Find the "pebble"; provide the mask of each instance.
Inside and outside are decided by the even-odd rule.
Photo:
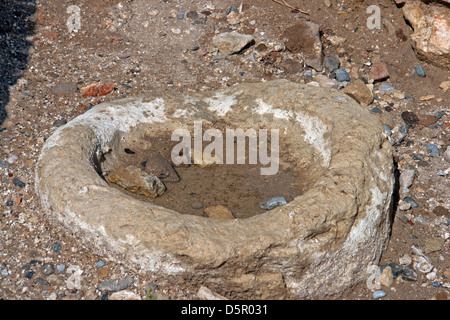
[[[106,280],[98,284],[97,288],[99,291],[114,292],[123,290],[130,286],[134,281],[132,277],[127,276],[123,279],[112,279]]]
[[[189,11],[186,15],[187,18],[192,19],[194,20],[198,18],[198,13],[195,11]]]
[[[31,279],[34,274],[34,271],[30,271],[26,273],[25,272],[25,277],[29,279]]]
[[[378,114],[382,114],[382,110],[380,108],[376,107],[375,107],[371,109],[371,112],[374,113]]]
[[[437,174],[438,176],[442,176],[445,177],[446,175],[446,173],[441,169],[437,169]]]
[[[439,110],[441,111],[437,111],[434,115],[436,119],[439,119],[443,117],[446,113],[444,110]]]
[[[373,293],[372,297],[375,299],[378,299],[386,296],[386,292],[382,290],[378,290],[374,292]]]
[[[55,268],[53,263],[44,263],[41,269],[43,274],[46,275],[50,275],[54,273],[55,272]]]
[[[420,65],[418,65],[415,69],[416,72],[419,76],[424,77],[426,76],[426,74],[422,66]]]
[[[385,93],[390,92],[397,91],[397,89],[396,89],[390,84],[386,82],[384,83],[382,83],[378,88],[378,90]]]
[[[380,271],[383,272],[384,268],[388,267],[389,266],[391,270],[392,275],[393,273],[394,278],[396,278],[400,275],[401,275],[403,271],[403,267],[397,263],[391,262],[392,263],[383,264],[385,265],[381,266]]]
[[[142,300],[140,296],[132,292],[127,290],[125,290],[121,291],[112,293],[108,300]]]
[[[6,206],[13,206],[14,205],[14,201],[13,200],[9,200],[7,201],[6,202]]]
[[[427,144],[426,147],[427,151],[428,149],[430,153],[429,152],[430,157],[434,157],[435,155],[440,156],[440,154],[439,150],[437,146],[433,144]]]
[[[58,264],[56,267],[57,272],[60,273],[64,272],[65,269],[65,265],[63,264]]]
[[[413,199],[409,197],[406,197],[402,200],[405,202],[410,203],[413,208],[417,208],[418,206],[418,205]]]
[[[55,127],[59,127],[66,124],[68,122],[64,119],[61,119],[54,121],[53,126]]]
[[[16,178],[13,179],[13,184],[21,188],[23,188],[27,185],[25,183],[20,180]]]
[[[37,280],[35,281],[43,285],[50,285],[50,283],[46,280],[40,277],[38,277],[34,280]]]
[[[197,210],[204,208],[202,207],[204,206],[202,202],[198,200],[194,200],[191,204],[191,208]]]
[[[417,281],[417,277],[418,277],[416,272],[408,266],[406,267],[405,267],[402,273],[402,279],[408,281]]]
[[[0,167],[5,168],[7,168],[11,165],[7,163],[2,160],[0,160]]]
[[[4,276],[8,276],[9,274],[8,269],[7,268],[3,268],[1,271],[1,275]]]
[[[414,112],[405,111],[401,113],[401,116],[406,125],[413,125],[419,122],[419,118],[417,116]]]
[[[376,81],[383,80],[389,78],[389,73],[386,64],[382,62],[374,62],[372,65],[369,78],[374,80]]]
[[[336,78],[339,82],[350,81],[350,78],[348,74],[344,69],[340,68],[336,70],[335,69],[334,73],[336,77]]]
[[[60,243],[57,241],[55,242],[54,242],[51,248],[55,253],[59,253],[62,247]]]
[[[438,287],[437,288],[441,286],[441,283],[437,281],[434,281],[430,284],[434,287]]]
[[[400,184],[404,193],[409,193],[409,191],[408,189],[412,184],[414,180],[415,176],[415,170],[411,169],[406,169],[401,172],[400,179]]]
[[[180,18],[180,20],[184,19],[185,15],[185,11],[183,10],[184,11],[180,11],[177,16],[179,20]]]
[[[8,163],[10,164],[14,164],[16,161],[17,163],[18,157],[17,155],[11,155],[7,160]]]
[[[384,124],[382,124],[383,127],[389,137],[392,135],[392,132],[389,126]]]
[[[338,58],[339,57],[333,56],[329,57],[325,57],[324,62],[324,67],[328,72],[332,72],[338,69],[340,65],[340,62]]]
[[[101,260],[96,263],[95,264],[96,267],[99,268],[103,267],[105,264],[105,262]]]
[[[410,126],[408,125],[401,125],[400,128],[400,132],[404,134],[408,134],[408,132],[410,128]]]
[[[273,197],[263,200],[260,204],[260,208],[267,210],[271,210],[278,206],[281,206],[287,203],[284,197]]]

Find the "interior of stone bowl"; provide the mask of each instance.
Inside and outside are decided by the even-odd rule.
[[[107,180],[109,174],[119,168],[133,166],[143,170],[149,156],[156,152],[170,162],[181,181],[163,181],[166,188],[165,193],[157,197],[151,197],[127,191],[113,183],[109,185],[141,201],[146,201],[175,211],[181,214],[205,216],[204,209],[219,205],[228,208],[234,217],[243,219],[267,212],[270,208],[261,208],[261,204],[266,200],[282,196],[288,203],[311,189],[326,169],[324,165],[324,156],[305,139],[305,131],[293,121],[285,120],[274,120],[272,115],[264,114],[253,125],[236,123],[226,118],[220,118],[204,121],[190,119],[183,121],[169,121],[161,123],[141,123],[127,132],[116,132],[107,153],[102,153],[98,160],[96,169],[100,176]],[[189,146],[194,149],[195,130],[201,130],[201,138],[210,130],[215,130],[219,137],[218,146],[222,146],[219,162],[206,167],[195,165],[192,157],[189,165],[183,163],[175,167],[171,161],[171,151],[181,142],[173,133],[182,130],[190,134]],[[202,141],[201,150],[204,151],[215,139],[209,141]],[[240,152],[244,151],[245,158],[238,163],[238,147]],[[246,135],[242,141],[236,137],[238,130]],[[233,145],[232,158],[227,155],[231,145]],[[193,208],[191,203],[200,202],[201,207]]]

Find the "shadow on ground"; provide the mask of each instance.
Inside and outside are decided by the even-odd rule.
[[[9,93],[10,87],[14,85],[21,76],[26,68],[28,57],[28,51],[32,42],[25,39],[34,33],[34,29],[33,16],[36,9],[34,0],[23,1],[19,0],[0,0],[0,125],[2,125],[7,116],[6,106],[9,101],[10,97]]]

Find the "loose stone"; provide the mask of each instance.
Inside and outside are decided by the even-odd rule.
[[[338,69],[340,65],[340,62],[338,58],[339,57],[333,56],[329,57],[325,57],[324,60],[324,66],[325,68],[328,72],[332,72]]]
[[[271,210],[278,206],[281,206],[287,203],[284,197],[274,197],[272,198],[266,199],[261,202],[260,204],[260,208],[267,210]]]
[[[62,245],[57,241],[55,242],[54,242],[51,248],[55,253],[59,253],[60,249],[61,251]]]
[[[403,112],[402,112],[401,116],[406,125],[413,125],[419,122],[419,119],[415,113],[407,111]]]
[[[340,69],[335,70],[335,74],[336,78],[339,82],[350,81],[350,78],[348,74],[344,69],[340,68]]]
[[[404,268],[402,275],[402,279],[408,281],[417,281],[417,277],[418,277],[416,272],[408,266]]]
[[[203,208],[203,204],[202,202],[198,200],[194,200],[191,204],[191,208],[194,209],[198,210]]]
[[[427,151],[428,149],[430,153],[429,152],[430,157],[434,157],[435,155],[440,156],[439,150],[437,146],[433,144],[427,144],[426,147]]]
[[[112,279],[101,282],[96,288],[100,291],[104,291],[111,292],[120,291],[125,289],[131,285],[134,281],[132,277],[127,276],[129,277],[127,277],[123,279]]]
[[[382,290],[378,290],[372,293],[374,294],[372,295],[374,299],[378,299],[386,296],[386,292]]]
[[[16,178],[13,179],[13,184],[21,188],[23,188],[27,185],[25,183],[20,180]]]
[[[418,206],[418,205],[413,199],[409,197],[406,197],[402,200],[405,202],[410,203],[413,208],[417,208]]]
[[[426,76],[426,74],[422,66],[420,65],[418,65],[415,69],[416,72],[419,76],[424,77]]]
[[[49,275],[54,273],[55,272],[55,268],[53,264],[51,263],[47,263],[43,264],[43,265],[41,269],[43,274],[45,275]]]

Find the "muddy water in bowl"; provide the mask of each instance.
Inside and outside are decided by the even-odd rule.
[[[171,153],[179,142],[171,141],[171,132],[155,137],[144,136],[143,142],[136,145],[128,145],[120,153],[119,167],[133,166],[151,175],[157,176],[166,188],[163,193],[155,197],[132,192],[115,183],[110,185],[129,195],[143,201],[148,201],[162,207],[168,208],[180,213],[209,217],[218,217],[210,214],[220,209],[226,213],[220,215],[219,219],[243,219],[266,212],[270,208],[283,204],[276,199],[284,198],[286,202],[292,201],[295,197],[303,193],[308,187],[307,181],[300,178],[301,173],[293,158],[289,153],[291,146],[280,140],[279,155],[276,159],[279,163],[275,174],[261,175],[261,168],[266,168],[271,164],[251,163],[250,148],[250,138],[245,139],[245,154],[238,164],[238,152],[242,142],[234,138],[233,149],[234,161],[226,161],[226,156],[217,157],[218,163],[207,164],[203,162],[195,165],[193,148],[191,154],[191,164],[173,164]],[[211,142],[202,141],[201,151],[206,149]],[[267,147],[269,157],[272,146],[269,136]],[[226,144],[224,141],[222,155],[227,155]],[[210,154],[200,152],[204,159]],[[191,142],[194,146],[194,137]],[[275,203],[265,204],[271,201]]]

